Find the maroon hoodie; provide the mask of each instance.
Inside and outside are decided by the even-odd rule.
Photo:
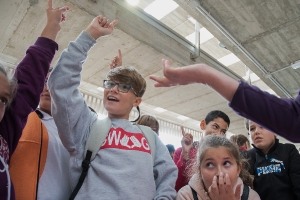
[[[26,123],[29,113],[36,109],[39,103],[40,95],[43,90],[45,78],[48,72],[51,62],[58,47],[57,43],[47,38],[39,37],[33,46],[31,46],[27,49],[26,54],[22,61],[18,65],[15,71],[14,77],[18,80],[18,86],[17,93],[11,105],[6,111],[2,120],[0,123],[0,155],[6,164],[9,164],[9,160],[17,145],[22,133],[22,131]],[[7,200],[8,185],[7,172],[1,161],[0,163],[0,200]],[[12,182],[11,184],[10,199],[14,200],[15,196]]]
[[[230,104],[229,104],[232,109],[236,111],[236,113],[261,125],[271,131],[293,142],[300,142],[300,91],[295,99],[279,98],[266,92],[262,91],[258,88],[254,86],[249,85],[241,81],[240,84]]]

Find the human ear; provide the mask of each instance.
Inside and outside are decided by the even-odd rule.
[[[135,107],[139,106],[142,101],[142,98],[140,97],[136,97],[136,98],[133,104],[133,107]]]
[[[205,120],[201,120],[200,124],[200,128],[201,130],[205,130],[206,128],[206,124]]]

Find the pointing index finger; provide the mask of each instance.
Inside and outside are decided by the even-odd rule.
[[[52,0],[49,0],[48,3],[48,9],[52,9]]]

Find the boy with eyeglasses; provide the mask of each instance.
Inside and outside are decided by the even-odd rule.
[[[132,67],[118,67],[108,72],[107,79],[102,83],[105,89],[103,102],[104,106],[108,113],[108,117],[111,119],[112,125],[104,143],[100,147],[95,159],[91,163],[86,177],[75,199],[174,199],[176,195],[175,186],[175,182],[177,178],[177,169],[170,157],[167,149],[154,132],[155,144],[155,152],[154,164],[148,142],[140,129],[129,121],[129,114],[133,107],[137,107],[141,103],[146,87],[146,83],[143,77]],[[82,69],[82,65],[87,57],[87,53],[99,37],[109,35],[112,31],[117,21],[110,22],[104,17],[98,15],[92,22],[86,30],[81,33],[75,41],[70,42],[68,48],[62,52],[60,59],[54,68],[49,78],[48,83],[49,88],[52,99],[52,114],[58,128],[62,142],[69,152],[71,156],[70,161],[70,182],[73,189],[77,183],[82,169],[81,165],[83,158],[86,141],[89,136],[91,127],[97,118],[96,114],[92,113],[87,106],[78,88],[80,81],[80,73]]]

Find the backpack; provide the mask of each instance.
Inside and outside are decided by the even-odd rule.
[[[103,143],[105,141],[106,137],[108,134],[111,127],[111,118],[107,117],[101,120],[97,119],[92,125],[89,136],[86,143],[85,148],[86,155],[83,155],[84,159],[82,162],[82,172],[80,176],[79,180],[75,188],[70,196],[69,200],[73,200],[76,196],[81,187],[86,176],[90,165],[91,161],[93,161],[95,157],[99,150],[99,148]],[[153,165],[154,167],[155,151],[155,136],[153,132],[149,127],[141,125],[135,124],[142,132],[146,138],[150,148],[152,157]]]

